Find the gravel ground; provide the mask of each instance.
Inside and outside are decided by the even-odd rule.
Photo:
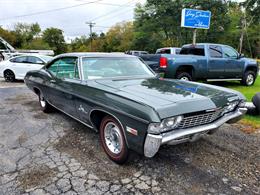
[[[81,124],[59,112],[47,114],[40,111],[36,96],[24,86],[23,82],[13,83],[5,83],[0,79],[0,194],[223,194],[260,194],[260,134],[245,134],[236,128],[236,126],[224,125],[214,135],[206,136],[197,142],[171,146],[164,146],[154,158],[149,159],[133,153],[130,163],[122,166],[116,165],[107,158],[100,145],[97,134]]]

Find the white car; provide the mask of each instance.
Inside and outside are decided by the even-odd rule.
[[[11,81],[15,81],[15,79],[19,80],[23,80],[27,72],[31,70],[37,70],[41,68],[49,61],[53,59],[53,57],[40,55],[36,55],[32,54],[33,55],[23,55],[14,57],[9,59],[5,61],[0,62],[0,77],[4,77],[6,81],[13,82]]]

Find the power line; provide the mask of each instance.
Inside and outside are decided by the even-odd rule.
[[[48,13],[52,12],[56,12],[59,11],[73,8],[82,6],[84,5],[97,3],[98,2],[103,0],[95,0],[97,1],[93,1],[79,4],[71,6],[70,6],[59,8],[48,10],[36,12],[28,14],[13,16],[14,17],[0,18],[0,20],[5,20],[18,18],[31,16],[36,15]]]
[[[104,14],[91,19],[91,21],[94,21],[107,16],[108,15],[112,14],[120,9],[121,10],[120,8],[131,3],[133,0],[131,0],[125,4],[123,4],[120,6],[119,7],[119,8],[113,10]]]
[[[96,4],[106,5],[113,6],[119,7],[117,6],[122,7],[134,7],[134,5],[125,5],[121,4],[109,3],[102,2],[98,2]],[[76,1],[83,2],[84,2],[84,0],[78,0]]]

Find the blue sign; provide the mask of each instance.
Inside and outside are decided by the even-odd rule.
[[[210,11],[206,11],[191,9],[186,9],[186,8],[182,10],[181,27],[193,28],[208,29],[209,29],[210,23],[211,13]]]

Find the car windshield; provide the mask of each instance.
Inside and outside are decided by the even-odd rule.
[[[47,62],[51,61],[53,58],[54,57],[48,56],[41,56],[42,59]]]
[[[108,57],[92,58],[86,57],[82,59],[82,63],[84,78],[87,79],[93,79],[112,78],[133,77],[154,77],[155,75],[142,61],[137,58],[127,57],[119,57],[111,58],[113,57],[106,58]]]

